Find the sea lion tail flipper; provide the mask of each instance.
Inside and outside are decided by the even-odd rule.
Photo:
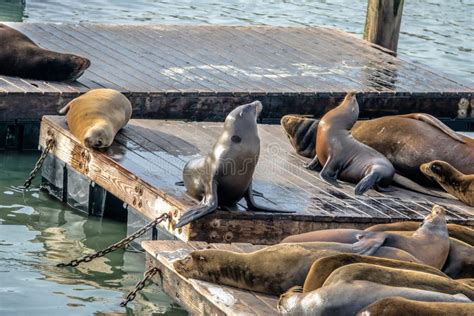
[[[252,188],[252,184],[250,184],[244,196],[248,209],[255,212],[259,212],[280,213],[295,213],[295,211],[291,211],[274,209],[261,206],[256,203],[254,199],[254,193],[253,195],[254,190]]]
[[[365,176],[355,187],[355,195],[361,195],[371,188],[375,186],[379,180],[381,176],[377,173],[375,172],[371,172]]]
[[[69,111],[70,105],[70,103],[67,104],[67,105],[62,108],[58,111],[60,115],[61,114],[65,114]]]
[[[337,163],[335,159],[331,159],[331,156],[329,156],[328,159],[322,169],[320,173],[320,178],[328,183],[333,185],[334,186],[339,188],[341,187],[338,182],[337,179],[340,169],[335,163]]]
[[[383,232],[363,232],[357,235],[358,241],[352,245],[353,251],[359,254],[369,256],[374,254],[384,243],[387,235]]]
[[[402,117],[414,119],[424,122],[440,130],[455,140],[460,142],[462,143],[466,143],[466,142],[462,137],[439,120],[437,118],[425,113],[411,113],[413,114],[400,115],[400,117]]]
[[[451,199],[455,199],[453,196],[447,193],[443,192],[438,192],[425,188],[424,187],[409,179],[397,173],[395,173],[393,177],[393,181],[399,185],[407,189],[424,194],[440,198]]]
[[[175,227],[179,228],[190,223],[195,220],[203,217],[214,211],[218,208],[217,187],[216,181],[212,180],[206,190],[206,194],[198,207],[189,209],[185,214],[181,216],[178,222]]]
[[[317,157],[317,155],[315,155],[313,159],[310,161],[304,164],[304,168],[308,169],[309,170],[313,170],[320,171],[322,170],[322,166],[319,161]]]

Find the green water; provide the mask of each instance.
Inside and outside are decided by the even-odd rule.
[[[110,220],[86,216],[65,206],[38,189],[39,180],[35,180],[32,190],[23,193],[18,187],[23,181],[39,155],[35,153],[25,154],[0,152],[0,315],[148,315],[164,313],[168,315],[183,315],[187,313],[175,304],[154,284],[148,285],[128,308],[121,308],[118,303],[142,276],[144,269],[144,254],[130,251],[118,251],[77,268],[56,268],[55,264],[101,249],[122,238],[126,233],[126,224]]]

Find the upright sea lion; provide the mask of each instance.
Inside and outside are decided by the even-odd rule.
[[[474,297],[474,289],[467,285],[452,279],[423,272],[383,266],[365,263],[356,263],[343,266],[333,271],[323,284],[323,287],[339,283],[340,281],[348,282],[357,280],[368,281],[391,286],[404,287],[428,290],[449,294],[453,294],[462,293],[472,300]]]
[[[466,174],[474,174],[474,140],[466,136],[459,135],[437,119],[427,114],[414,113],[405,115],[387,116],[370,120],[357,121],[351,129],[352,136],[357,140],[373,148],[387,157],[400,174],[421,183],[429,183],[418,167],[422,164],[435,160],[446,161],[460,171]],[[319,120],[295,115],[286,115],[281,120],[281,124],[297,153],[308,158],[313,158],[316,154],[316,143]]]
[[[292,286],[303,284],[311,265],[316,259],[340,253],[354,253],[352,245],[337,243],[318,243],[286,244],[279,244],[267,247],[251,253],[240,253],[229,251],[213,249],[197,250],[192,252],[184,258],[174,261],[173,266],[178,273],[187,278],[192,278],[269,294],[278,295],[282,293]],[[418,262],[418,260],[404,251],[389,247],[380,247],[374,254],[374,256],[414,262]]]
[[[392,181],[395,171],[393,166],[388,159],[372,148],[359,142],[353,138],[350,131],[357,119],[359,114],[359,109],[354,92],[350,92],[346,96],[344,100],[339,106],[325,114],[319,123],[318,127],[316,143],[316,155],[308,165],[308,168],[313,169],[319,164],[323,166],[320,175],[322,179],[334,185],[338,186],[337,178],[347,181],[357,183],[355,190],[355,195],[360,195],[369,189],[373,187],[380,189],[387,187]]]
[[[414,231],[418,229],[422,222],[408,221],[404,221],[400,222],[385,224],[377,224],[365,229],[367,231]],[[469,245],[474,246],[474,230],[471,228],[466,226],[455,224],[447,224],[448,231],[449,237],[454,238],[469,244]]]
[[[343,254],[338,254],[321,258],[313,262],[305,280],[303,287],[303,293],[308,292],[322,287],[327,278],[336,270],[341,267],[351,264],[360,263],[366,263],[383,266],[430,273],[442,277],[448,277],[439,270],[430,266],[422,264],[391,259],[357,255],[358,254],[349,254],[345,253]]]
[[[467,316],[474,315],[474,305],[472,302],[468,303],[462,303],[458,302],[454,303],[442,302],[428,302],[411,300],[400,297],[391,297],[379,300],[367,306],[358,312],[356,316],[396,316],[405,315],[428,316]]]
[[[414,300],[433,302],[471,302],[467,297],[462,294],[451,295],[432,291],[400,287],[388,286],[366,281],[353,281],[349,282],[340,282],[306,293],[301,293],[301,287],[294,287],[280,297],[278,308],[282,314],[300,316],[304,315],[319,316],[345,316],[354,315],[365,307],[381,299],[391,297],[402,297]]]
[[[298,235],[290,236],[282,240],[282,243],[287,243],[316,242],[320,241],[329,242],[354,243],[354,248],[359,254],[371,255],[380,245],[401,249],[411,254],[425,264],[441,269],[445,263],[449,250],[449,238],[444,210],[442,207],[435,205],[432,210],[431,214],[427,215],[422,224],[411,236],[403,236],[398,234],[385,232],[373,232],[351,229],[336,229],[315,231]]]
[[[51,51],[41,48],[37,45],[29,38],[20,32],[0,23],[0,41],[1,45],[0,54],[0,75],[15,76],[25,78],[52,81],[73,81],[80,77],[90,65],[90,61],[86,58],[70,54],[65,54]]]
[[[470,206],[474,206],[474,171],[472,174],[466,175],[462,173],[448,163],[440,160],[436,160],[428,163],[425,163],[420,166],[420,170],[428,177],[434,180],[449,193],[453,195],[461,201]]]
[[[61,109],[59,113],[67,113],[66,117],[67,123],[73,135],[87,147],[98,148],[106,148],[111,145],[118,131],[127,124],[132,114],[132,107],[129,100],[120,92],[110,89],[94,89],[74,99]]]
[[[257,119],[262,109],[262,105],[258,100],[249,104],[241,105],[229,113],[225,120],[223,132],[217,140],[209,154],[190,160],[185,166],[183,172],[183,178],[187,191],[192,197],[201,201],[198,207],[188,210],[179,220],[175,227],[181,227],[214,211],[220,206],[234,208],[240,199],[245,198],[249,210],[255,211],[293,213],[289,211],[283,211],[270,209],[257,205],[253,199],[252,178],[260,154],[260,140],[257,127]]]

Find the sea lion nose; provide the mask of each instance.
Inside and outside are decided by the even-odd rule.
[[[97,147],[101,147],[103,143],[102,142],[101,140],[97,140],[96,145]]]
[[[90,137],[88,137],[84,139],[84,145],[87,147],[92,147],[93,143],[92,145],[92,141]]]

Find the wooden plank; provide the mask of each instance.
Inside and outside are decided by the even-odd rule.
[[[243,251],[234,245],[216,244],[208,244],[202,243],[198,245],[194,243],[187,244],[182,242],[168,241],[143,241],[142,246],[148,253],[147,267],[156,266],[162,270],[162,279],[155,278],[155,282],[161,285],[166,293],[183,306],[192,314],[199,315],[207,314],[224,315],[273,315],[277,313],[277,297],[262,295],[247,291],[227,286],[223,286],[207,282],[184,278],[175,271],[172,265],[172,260],[182,257],[194,249],[210,247],[218,249],[223,249],[240,252]],[[254,247],[255,251],[259,247]]]

